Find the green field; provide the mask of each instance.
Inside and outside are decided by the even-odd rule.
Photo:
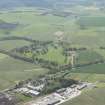
[[[101,17],[103,16],[91,16],[87,17],[82,17],[78,20],[78,24],[81,25],[82,25],[87,28],[90,27],[105,27],[105,16]]]
[[[105,74],[105,70],[104,67],[105,69],[105,64],[96,64],[98,65],[94,65],[85,67],[78,69],[74,70],[76,71],[72,70],[72,72],[83,73],[92,73],[101,74]]]
[[[14,85],[18,82],[22,80],[25,80],[29,78],[36,78],[38,76],[43,74],[43,75],[47,73],[49,71],[46,69],[44,69],[34,65],[34,64],[29,63],[18,60],[13,59],[9,57],[4,57],[4,55],[0,54],[1,57],[2,55],[2,58],[0,58],[0,85],[1,83],[0,87],[0,91],[2,89],[8,88],[6,87],[10,87]]]
[[[82,94],[82,95],[76,98],[71,100],[71,101],[66,102],[66,103],[60,105],[105,105],[105,98],[104,100],[105,94],[105,89],[103,88],[98,88],[100,89],[89,90],[83,93]]]
[[[63,56],[62,52],[63,54],[63,49],[61,48],[56,49],[54,48],[49,48],[49,49],[48,53],[44,55],[40,55],[39,58],[43,58],[43,59],[57,62],[60,64],[65,64],[64,60],[65,58],[65,56]]]
[[[31,43],[21,40],[23,41],[19,40],[7,40],[5,41],[1,41],[0,44],[0,49],[11,50],[15,48],[21,47],[22,46],[29,45]]]
[[[86,63],[98,60],[103,59],[103,57],[101,55],[94,51],[88,50],[89,51],[85,51],[81,52],[82,51],[78,52],[77,51],[78,56],[77,59],[78,57],[77,64],[86,64]]]

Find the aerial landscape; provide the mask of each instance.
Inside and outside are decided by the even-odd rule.
[[[105,0],[0,0],[0,105],[105,105]]]

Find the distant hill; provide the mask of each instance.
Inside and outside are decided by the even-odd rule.
[[[20,7],[25,6],[41,6],[46,7],[51,6],[51,4],[50,6],[51,2],[49,2],[46,0],[0,0],[0,8],[6,8],[17,7],[22,6]]]
[[[21,6],[41,6],[48,7],[52,5],[57,2],[72,2],[70,3],[74,2],[78,2],[83,1],[85,0],[0,0],[0,8],[7,8]]]
[[[104,4],[105,2],[105,0],[0,0],[0,9],[4,8],[8,8],[6,9],[10,8],[24,6],[34,6],[45,7],[49,8],[50,6],[50,8],[56,3],[69,3],[85,5],[92,3],[97,2],[100,4]]]

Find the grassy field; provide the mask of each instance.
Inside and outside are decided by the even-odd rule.
[[[74,71],[74,70],[71,72],[84,73],[90,73],[103,74],[105,73],[105,69],[103,68],[105,68],[105,64],[96,64],[98,65],[93,65],[81,68]]]
[[[3,55],[0,54],[0,56],[4,57],[2,58],[0,58],[0,82],[1,86],[0,84],[0,89],[4,89],[8,87],[9,86],[10,88],[10,86],[15,84],[19,81],[24,80],[28,78],[36,78],[38,75],[45,74],[49,71],[46,69],[45,69],[38,67],[33,64],[25,62],[18,60],[13,59],[9,57],[7,57]]]
[[[66,102],[66,103],[60,105],[105,105],[105,98],[104,100],[105,94],[105,89],[103,88],[99,88],[97,89],[96,89],[92,90],[94,89],[86,91],[80,96],[76,98],[71,100],[71,101]]]
[[[77,80],[87,81],[92,82],[101,81],[105,80],[105,74],[98,74],[92,73],[94,74],[88,73],[71,73],[67,75],[66,78],[71,78]]]
[[[84,27],[84,28],[93,27],[105,27],[105,16],[89,16],[87,17],[82,17],[78,20],[78,24],[81,25],[85,26]]]
[[[21,47],[27,45],[31,44],[30,43],[26,41],[20,40],[8,40],[4,41],[0,41],[0,49],[9,50],[11,50],[15,48]]]
[[[80,64],[85,64],[89,62],[93,62],[97,60],[103,59],[103,58],[100,53],[99,55],[97,52],[90,50],[86,51],[81,51],[83,52],[79,51],[81,52],[77,52],[78,56],[77,59],[78,57],[77,63]]]
[[[64,60],[65,58],[65,56],[63,56],[62,52],[63,54],[63,49],[61,48],[56,49],[54,48],[49,48],[48,54],[47,52],[45,55],[40,55],[39,58],[42,58],[46,60],[58,62],[60,64],[65,64]]]
[[[69,75],[66,75],[66,78],[71,78],[76,80],[89,81],[89,82],[104,81],[105,79],[105,64],[96,64],[98,65],[93,65],[80,68],[73,69],[70,71],[71,72],[67,74]]]

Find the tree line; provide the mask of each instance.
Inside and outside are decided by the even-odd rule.
[[[13,58],[25,61],[26,62],[35,63],[33,64],[40,65],[42,67],[46,68],[50,70],[50,73],[56,73],[56,72],[68,69],[71,69],[72,68],[70,64],[66,65],[61,65],[56,62],[42,59],[43,58],[39,58],[35,57],[34,59],[25,57],[24,56],[20,56],[16,54],[12,53],[11,52],[0,49],[0,53],[6,54],[7,55]],[[99,60],[98,60],[86,63],[87,64],[76,64],[75,67],[82,67],[92,65],[94,64],[105,63],[105,60],[101,59]]]
[[[25,37],[12,36],[8,36],[10,37],[4,37],[0,38],[0,41],[11,40],[23,40],[34,43],[35,44],[45,45],[53,42],[51,41],[43,41],[35,40],[31,38]]]

